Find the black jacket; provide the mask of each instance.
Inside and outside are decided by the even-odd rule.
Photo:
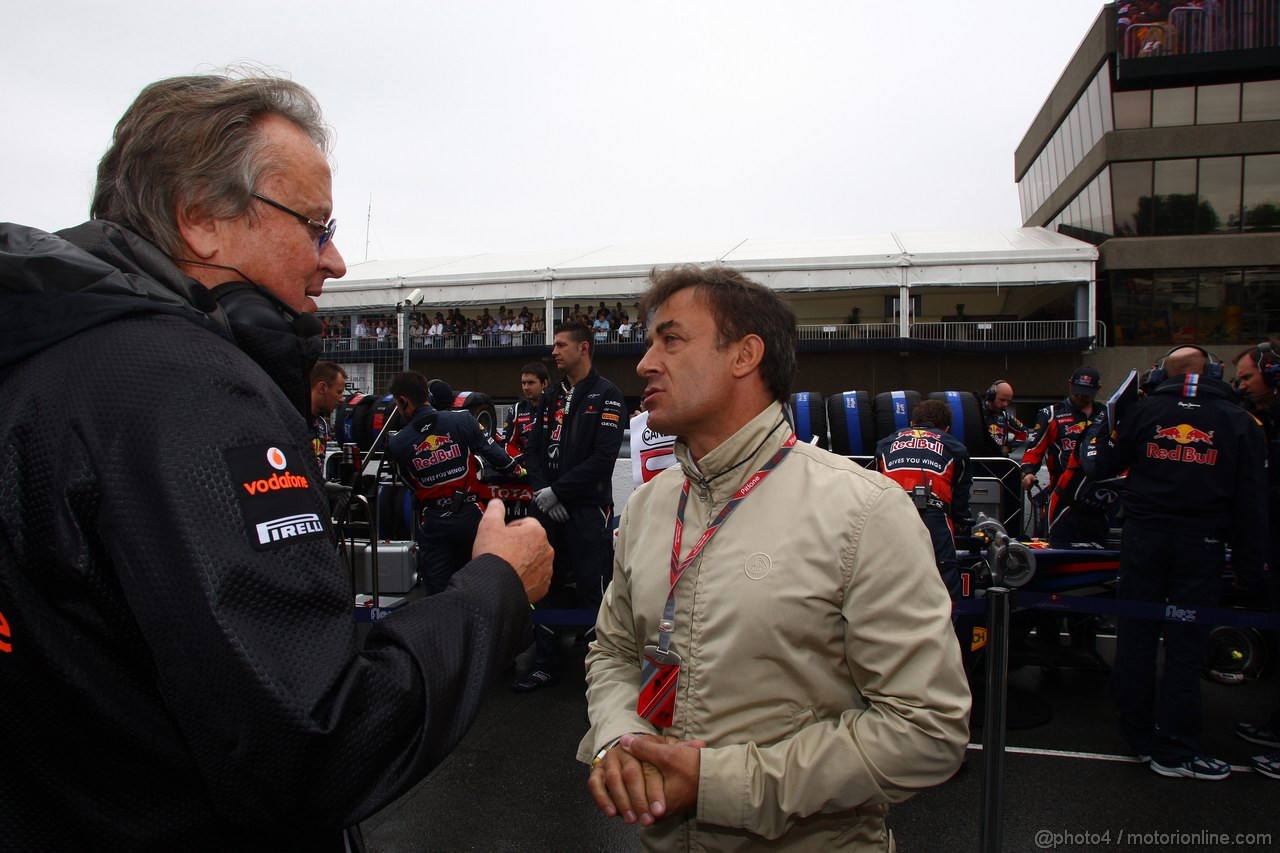
[[[459,741],[475,715],[487,675],[509,662],[528,628],[528,607],[519,581],[504,561],[484,556],[455,576],[447,593],[408,606],[374,627],[363,651],[357,647],[349,579],[329,542],[326,500],[317,483],[304,416],[308,342],[288,333],[236,324],[203,289],[142,238],[109,222],[92,222],[57,236],[9,224],[0,225],[0,451],[0,612],[10,628],[0,658],[0,845],[8,849],[317,850],[336,841],[336,830],[373,813],[415,783]]]
[[[529,472],[529,484],[536,490],[550,485],[559,500],[566,505],[612,506],[612,475],[627,422],[622,395],[618,388],[593,368],[573,389],[568,417],[563,416],[565,399],[569,391],[567,380],[559,382],[542,397],[526,446],[524,461]]]
[[[1109,436],[1103,418],[1087,434],[1080,464],[1086,475],[1100,478],[1128,472],[1123,499],[1125,521],[1225,539],[1231,543],[1233,567],[1245,578],[1260,571],[1266,536],[1266,453],[1263,431],[1256,418],[1237,406],[1231,388],[1223,382],[1190,374],[1169,378],[1126,412]]]

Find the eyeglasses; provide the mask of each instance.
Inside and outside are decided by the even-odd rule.
[[[317,249],[322,250],[327,243],[331,241],[336,231],[337,223],[336,218],[331,218],[327,224],[323,224],[301,214],[272,199],[252,191],[251,195],[256,199],[292,216],[316,232],[318,238]]]

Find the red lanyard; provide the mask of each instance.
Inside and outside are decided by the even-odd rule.
[[[685,478],[678,506],[673,538],[670,572],[672,595],[676,584],[686,569],[691,565],[728,517],[747,496],[757,487],[791,450],[797,440],[796,435],[791,433],[773,457],[738,490],[707,528],[682,562],[680,556],[683,528],[683,520],[690,488],[689,480]]]

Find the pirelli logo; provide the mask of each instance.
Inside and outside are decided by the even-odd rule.
[[[263,545],[317,533],[324,533],[323,525],[318,515],[314,513],[305,513],[271,520],[257,524],[256,528],[259,544]]]

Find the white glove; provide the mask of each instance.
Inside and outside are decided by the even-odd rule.
[[[554,521],[560,523],[567,523],[570,518],[568,508],[561,503],[555,503],[547,512],[548,517]]]
[[[536,492],[534,498],[534,502],[537,508],[545,514],[549,514],[552,508],[560,503],[557,497],[551,487],[545,487]]]

